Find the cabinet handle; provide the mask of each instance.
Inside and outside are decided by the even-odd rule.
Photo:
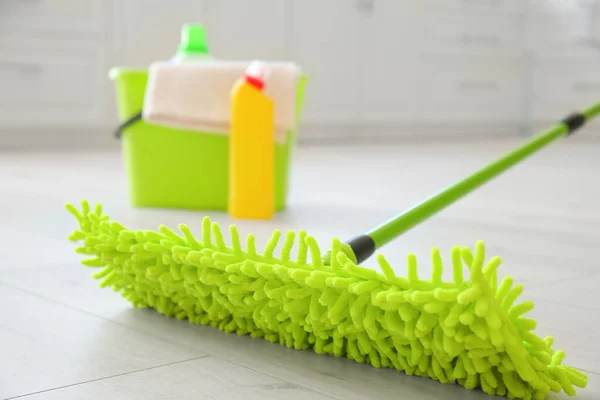
[[[28,62],[4,61],[0,61],[0,69],[9,70],[24,73],[33,74],[37,74],[41,73],[43,68],[41,64]]]
[[[502,1],[503,0],[486,0],[488,1],[480,0],[463,0],[463,5],[466,6],[482,6],[497,7],[501,5]]]
[[[458,86],[459,90],[464,91],[494,91],[498,89],[498,83],[494,81],[478,81],[462,80],[458,82]]]
[[[362,12],[371,13],[374,11],[375,5],[375,0],[356,0],[356,4],[359,11]]]
[[[497,36],[489,35],[483,35],[465,34],[461,35],[461,42],[467,45],[471,45],[476,44],[490,46],[498,46],[503,40]]]
[[[600,91],[600,82],[574,82],[572,85],[573,90],[579,92],[596,92]]]

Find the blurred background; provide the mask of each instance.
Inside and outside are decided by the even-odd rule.
[[[151,61],[172,58],[178,44],[182,23],[204,24],[213,56],[224,59],[294,60],[310,75],[299,143],[335,143],[339,140],[407,140],[456,137],[525,136],[600,97],[600,0],[429,0],[409,1],[387,0],[173,0],[3,0],[0,4],[0,149],[118,146],[111,133],[117,122],[114,87],[107,74],[111,66],[146,67]],[[586,137],[600,137],[597,123],[592,125]]]

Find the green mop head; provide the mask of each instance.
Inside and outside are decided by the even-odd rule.
[[[430,280],[419,279],[416,257],[408,256],[407,277],[398,277],[382,255],[377,257],[382,273],[359,266],[344,252],[338,239],[332,240],[330,265],[324,265],[321,252],[314,238],[303,232],[287,232],[278,255],[275,250],[282,234],[275,230],[262,255],[256,251],[254,237],[249,234],[244,250],[236,227],[230,227],[231,247],[227,246],[218,225],[204,218],[202,240],[195,239],[187,226],[180,224],[181,236],[162,225],[158,231],[129,230],[102,214],[101,205],[92,212],[87,202],[83,202],[81,212],[70,204],[66,207],[78,220],[79,228],[68,237],[73,241],[84,241],[77,253],[93,256],[81,262],[85,265],[102,269],[94,277],[102,280],[100,286],[112,288],[137,307],[150,307],[167,316],[217,328],[223,331],[260,338],[289,347],[347,358],[376,367],[394,368],[407,374],[428,377],[443,383],[456,383],[468,389],[480,388],[484,392],[516,399],[545,399],[550,391],[575,395],[575,387],[586,387],[587,375],[562,363],[566,353],[552,349],[553,337],[540,338],[533,332],[536,322],[523,316],[534,307],[531,301],[514,304],[524,288],[508,276],[498,283],[497,270],[502,261],[497,257],[485,260],[484,243],[477,243],[473,252],[466,248],[452,248],[453,282],[442,281],[442,258],[437,248],[432,251],[432,275]],[[293,260],[290,253],[297,244],[297,256]],[[463,275],[466,269],[470,274],[467,280]]]

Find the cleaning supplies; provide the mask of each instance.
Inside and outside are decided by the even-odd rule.
[[[265,64],[255,61],[249,65],[243,78],[239,80],[233,88],[231,94],[230,162],[229,198],[228,211],[230,215],[236,218],[261,219],[270,219],[274,213],[274,105],[271,99],[265,95],[263,91],[265,84]]]
[[[416,257],[408,256],[407,277],[398,277],[382,255],[376,256],[382,273],[357,265],[376,249],[558,138],[569,135],[600,113],[600,102],[570,116],[498,160],[405,213],[346,244],[333,238],[330,251],[323,257],[315,239],[303,231],[287,233],[279,254],[274,253],[282,233],[275,230],[262,255],[257,252],[253,235],[248,235],[245,250],[241,244],[238,230],[231,226],[231,247],[227,246],[218,225],[204,219],[201,240],[195,239],[187,226],[179,225],[182,237],[163,225],[157,231],[129,230],[105,216],[100,205],[92,212],[88,203],[83,201],[81,211],[69,204],[66,208],[78,219],[79,228],[68,237],[73,241],[84,241],[76,252],[92,256],[83,265],[102,269],[94,277],[102,280],[101,285],[119,292],[136,307],[152,307],[164,315],[216,327],[224,331],[246,334],[298,349],[311,349],[318,353],[341,356],[378,367],[389,367],[412,374],[516,399],[545,399],[550,391],[575,395],[575,387],[586,387],[588,378],[584,373],[563,364],[565,351],[553,349],[553,337],[541,338],[534,333],[536,322],[523,316],[534,307],[530,301],[515,304],[523,289],[508,276],[498,283],[497,270],[501,263],[500,257],[486,260],[483,242],[476,243],[475,251],[457,247],[452,250],[453,281],[442,281],[442,258],[437,248],[432,251],[432,280],[419,279]],[[298,246],[295,258],[291,256],[295,242]]]
[[[182,26],[181,33],[181,40],[176,53],[171,60],[174,62],[208,61],[214,60],[209,51],[207,44],[204,26],[192,24],[186,24]]]
[[[224,211],[228,209],[230,101],[231,88],[244,72],[249,61],[211,60],[203,27],[198,25],[185,25],[181,30],[182,37],[177,56],[172,60],[159,60],[152,63],[148,69],[121,67],[112,68],[109,75],[115,86],[120,123],[113,133],[121,142],[128,184],[130,204],[136,207],[153,207]],[[270,72],[268,85],[264,93],[275,102],[275,208],[279,212],[287,207],[291,161],[297,136],[305,89],[308,78],[295,63],[270,60],[268,67]],[[190,62],[196,59],[206,62]]]

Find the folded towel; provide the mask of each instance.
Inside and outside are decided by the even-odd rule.
[[[230,125],[230,101],[232,88],[238,79],[242,78],[249,62],[237,61],[208,61],[183,63],[155,62],[150,66],[142,116],[145,121],[160,125],[220,134],[228,134]],[[294,63],[280,62],[264,62],[267,69],[264,92],[274,103],[275,142],[285,142],[287,130],[295,128],[295,117],[298,83],[300,76],[300,70]]]

